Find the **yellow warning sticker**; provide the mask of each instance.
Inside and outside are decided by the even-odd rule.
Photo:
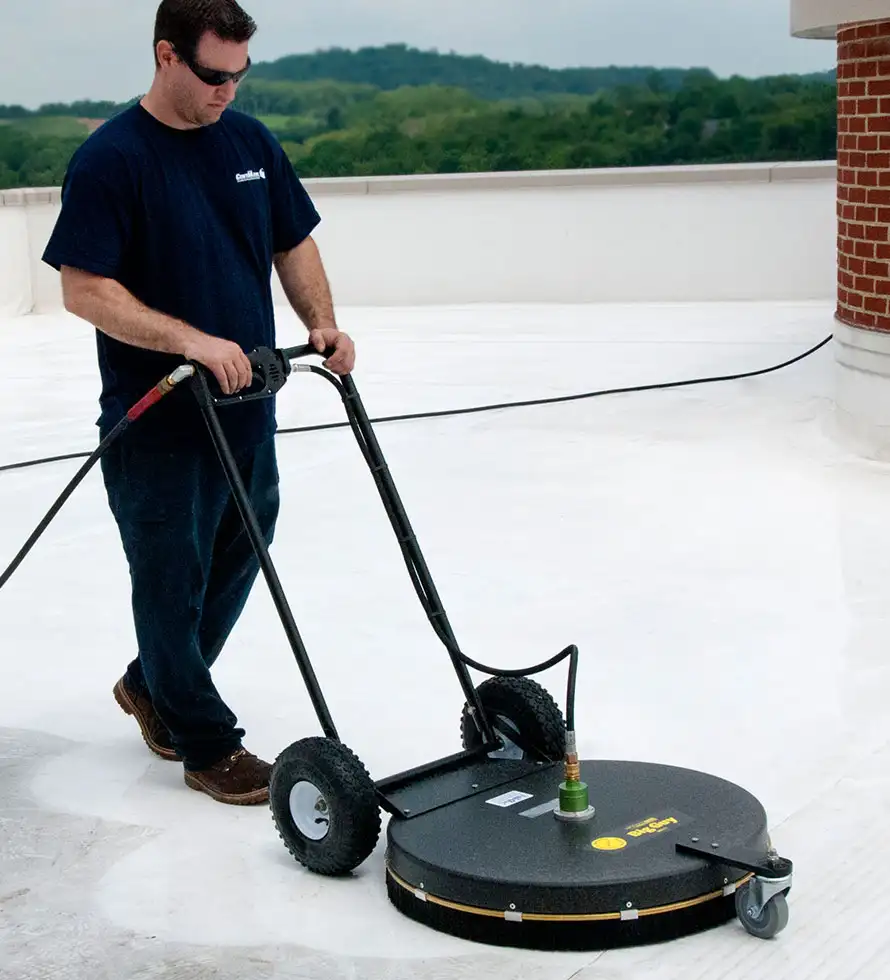
[[[627,846],[627,842],[623,838],[611,837],[604,837],[596,840],[592,841],[592,847],[597,850],[606,851],[614,851],[623,849]]]

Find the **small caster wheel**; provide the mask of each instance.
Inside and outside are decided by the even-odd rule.
[[[381,827],[380,815],[375,784],[357,756],[344,743],[321,737],[312,737],[293,743],[279,755],[274,764],[270,781],[270,804],[274,822],[287,849],[297,861],[315,873],[331,876],[343,875],[352,871],[372,853],[377,843]]]
[[[752,891],[750,883],[737,890],[735,901],[737,915],[744,928],[751,935],[764,940],[773,938],[787,926],[789,919],[789,912],[786,898],[784,894],[780,893],[771,898],[758,915],[752,915],[751,897]]]

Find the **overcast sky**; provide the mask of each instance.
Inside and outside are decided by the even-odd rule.
[[[250,52],[256,61],[333,46],[352,47],[399,42],[426,49],[483,55],[499,60],[543,64],[551,67],[650,64],[659,67],[707,66],[722,77],[731,74],[754,75],[832,69],[836,53],[832,42],[794,39],[789,34],[789,0],[470,0],[241,0],[260,27]],[[84,98],[122,101],[146,91],[152,77],[151,40],[157,0],[0,0],[4,44],[0,67],[0,103],[37,107],[40,103]]]

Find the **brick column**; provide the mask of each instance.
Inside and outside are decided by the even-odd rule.
[[[850,326],[890,332],[890,20],[839,26],[837,34],[838,54],[838,288],[837,319]]]

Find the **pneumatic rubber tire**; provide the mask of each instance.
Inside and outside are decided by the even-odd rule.
[[[566,728],[562,712],[552,697],[541,685],[527,677],[492,677],[481,684],[477,689],[484,709],[498,737],[506,740],[505,750],[490,754],[495,757],[518,758],[544,762],[554,762],[565,758]],[[465,749],[472,749],[482,745],[482,739],[465,703],[461,719],[462,744]]]
[[[293,743],[279,755],[274,764],[270,781],[270,804],[274,822],[287,849],[297,861],[311,871],[326,876],[344,875],[358,867],[375,849],[380,835],[381,821],[375,784],[357,756],[343,743],[323,737],[311,737]]]

